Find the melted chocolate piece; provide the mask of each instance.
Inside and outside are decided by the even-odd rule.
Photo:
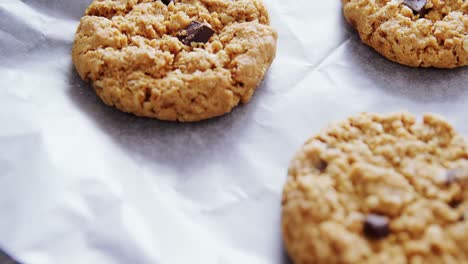
[[[449,202],[449,206],[455,209],[459,207],[462,203],[462,200],[458,199],[454,199]]]
[[[208,42],[212,35],[215,33],[213,29],[206,25],[196,21],[193,21],[190,25],[180,32],[179,31],[178,37],[180,41],[186,45],[190,45],[193,42],[200,43],[204,43]]]
[[[422,16],[426,13],[424,8],[427,2],[427,0],[404,0],[403,3],[410,8],[417,14],[419,14]]]
[[[316,167],[320,172],[324,172],[328,166],[328,163],[325,161],[321,159],[318,163],[317,165],[316,163]]]
[[[364,227],[363,229],[364,233],[368,238],[373,239],[382,239],[386,237],[390,234],[389,222],[388,218],[380,215],[374,214],[369,214],[366,218],[364,222]]]
[[[172,2],[174,2],[174,0],[160,0],[166,5],[168,5]]]

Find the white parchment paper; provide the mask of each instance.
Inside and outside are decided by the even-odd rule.
[[[340,1],[280,0],[265,0],[271,14],[272,24],[280,34],[277,58],[252,102],[223,117],[195,124],[178,124],[138,118],[104,106],[88,85],[79,79],[72,66],[70,55],[75,30],[82,15],[91,0],[0,0],[0,246],[22,262],[36,264],[73,263],[142,263],[220,263],[287,263],[281,240],[280,223],[280,199],[288,164],[294,153],[307,138],[328,124],[362,111],[387,112],[406,110],[419,115],[425,112],[434,112],[445,116],[462,133],[468,136],[468,69],[439,70],[433,69],[413,69],[390,62],[362,44],[353,30],[347,26],[342,17]]]

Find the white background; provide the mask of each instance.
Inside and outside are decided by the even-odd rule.
[[[441,70],[431,69],[413,69],[390,62],[362,44],[353,30],[346,25],[342,16],[340,1],[280,0],[266,0],[274,27],[280,35],[277,57],[263,84],[256,93],[252,102],[223,117],[195,124],[177,124],[133,117],[103,105],[89,86],[78,78],[72,66],[70,52],[76,27],[90,0],[0,0],[0,221],[0,246],[25,263],[39,264],[60,263],[123,263],[185,263],[223,264],[234,263],[287,263],[281,242],[280,223],[280,199],[288,164],[294,153],[306,139],[330,123],[363,111],[384,113],[405,110],[420,115],[425,112],[434,112],[445,116],[461,132],[467,135],[468,69]]]

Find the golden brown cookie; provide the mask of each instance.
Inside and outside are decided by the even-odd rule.
[[[363,42],[369,45],[390,60],[413,67],[427,67],[450,68],[468,65],[468,1],[464,0],[362,0],[342,0],[345,16],[349,23],[356,27]]]
[[[277,34],[269,25],[268,13],[261,0],[163,0],[95,0],[89,7],[78,28],[72,54],[74,63],[78,72],[83,79],[91,81],[98,95],[106,104],[136,115],[172,121],[197,121],[222,115],[229,112],[241,102],[248,103],[263,77],[275,57]]]
[[[425,115],[422,122],[417,122],[414,116],[405,113],[388,115],[362,114],[331,126],[309,140],[298,153],[291,164],[282,199],[282,227],[285,245],[295,264],[372,263],[435,263],[468,263],[468,183],[468,144],[445,120],[433,115]]]

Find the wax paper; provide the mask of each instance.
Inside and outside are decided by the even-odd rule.
[[[170,123],[135,117],[106,106],[97,98],[89,84],[80,80],[73,67],[70,54],[76,28],[90,0],[0,0],[0,247],[23,263],[41,264],[174,263],[234,264],[241,263],[288,263],[281,237],[281,194],[290,160],[306,139],[331,123],[363,111],[383,113],[399,111],[409,111],[420,116],[427,111],[443,115],[463,134],[468,135],[467,105],[468,101],[468,68],[447,70],[427,69],[413,69],[390,62],[362,43],[355,32],[343,19],[340,1],[280,0],[265,0],[271,15],[272,26],[279,32],[277,57],[251,102],[222,117],[193,124]]]

